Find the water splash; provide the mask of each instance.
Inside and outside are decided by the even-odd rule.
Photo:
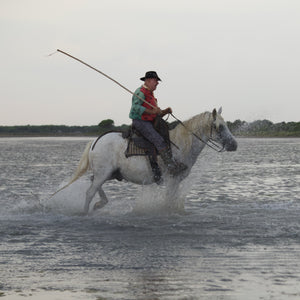
[[[107,195],[109,199],[108,205],[98,211],[93,212],[92,208],[95,202],[99,201],[100,197],[97,193],[89,207],[91,207],[90,214],[101,216],[117,216],[129,214],[143,216],[156,216],[176,214],[185,214],[185,209],[184,204],[187,193],[191,190],[192,180],[181,182],[178,192],[170,192],[165,185],[161,186],[154,185],[136,186],[132,186],[127,183],[112,182],[107,184],[103,189],[108,189]],[[90,182],[88,178],[81,178],[66,188],[62,190],[53,196],[41,202],[45,211],[53,213],[57,213],[67,215],[79,215],[83,214],[83,210],[86,190],[90,187]],[[126,189],[122,188],[126,184]],[[60,185],[64,186],[65,182]],[[127,192],[124,194],[124,189]]]
[[[140,215],[155,215],[159,216],[162,215],[181,214],[185,214],[185,202],[186,196],[190,189],[193,181],[183,181],[180,185],[178,189],[172,186],[165,186],[150,185],[141,187],[135,206],[133,208],[133,213]]]
[[[83,178],[78,180],[68,187],[60,191],[52,197],[49,198],[43,201],[43,206],[46,211],[48,211],[65,214],[66,215],[81,215],[83,212],[84,203],[85,199],[85,195],[86,191],[90,185],[90,183],[87,178]],[[95,201],[99,201],[99,197],[95,196]],[[62,186],[66,185],[64,181],[61,185]]]

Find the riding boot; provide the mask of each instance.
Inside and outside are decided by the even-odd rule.
[[[159,155],[160,154],[162,159],[164,163],[167,167],[169,173],[173,176],[177,176],[183,172],[187,169],[187,166],[184,164],[180,162],[175,161],[175,160],[172,155],[171,149],[170,148],[166,148],[166,149],[160,151]]]

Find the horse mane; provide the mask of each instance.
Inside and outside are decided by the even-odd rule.
[[[197,132],[200,134],[205,132],[209,132],[211,126],[212,120],[212,113],[207,111],[200,114],[194,116],[188,120],[187,120],[183,122],[186,127],[191,131],[197,134]],[[202,130],[201,131],[201,132],[198,131]]]

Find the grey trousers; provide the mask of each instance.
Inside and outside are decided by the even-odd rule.
[[[154,128],[152,122],[148,121],[140,120],[133,120],[132,125],[148,140],[155,146],[158,151],[160,151],[166,148],[167,147],[167,143],[165,142],[163,138]]]

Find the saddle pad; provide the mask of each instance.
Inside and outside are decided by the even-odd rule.
[[[134,144],[133,140],[129,139],[127,148],[125,152],[125,156],[127,157],[134,156],[146,156],[148,155],[148,151],[145,149],[139,147]]]

